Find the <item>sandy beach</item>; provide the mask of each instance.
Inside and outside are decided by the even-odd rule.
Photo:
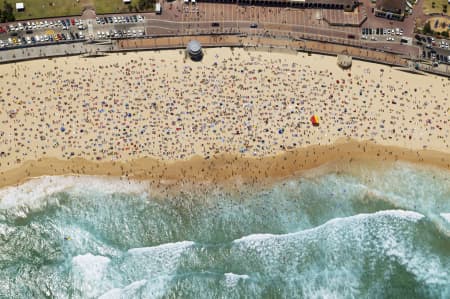
[[[211,182],[239,177],[248,182],[255,182],[261,178],[280,178],[333,160],[370,158],[384,160],[403,160],[429,163],[450,169],[449,138],[450,104],[449,99],[450,81],[442,77],[411,74],[383,65],[354,61],[351,70],[341,70],[336,63],[336,57],[318,55],[275,53],[225,48],[205,49],[203,62],[190,62],[181,50],[113,54],[109,56],[95,58],[69,57],[0,65],[1,82],[0,103],[0,186],[16,184],[30,177],[51,174],[89,174],[123,176],[138,179],[149,179],[157,183],[174,180],[205,181]],[[314,113],[320,117],[320,126],[312,127],[309,119]]]

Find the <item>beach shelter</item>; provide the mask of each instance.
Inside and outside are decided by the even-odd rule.
[[[316,115],[312,115],[314,116],[311,116],[310,120],[313,126],[318,126],[319,124],[319,117]]]

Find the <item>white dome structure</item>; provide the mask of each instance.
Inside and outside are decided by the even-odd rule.
[[[347,55],[342,54],[337,56],[337,62],[339,66],[343,69],[347,69],[351,67],[352,65],[352,57]]]
[[[197,61],[201,60],[203,56],[201,44],[197,41],[196,40],[192,40],[188,43],[187,47],[186,51],[187,51],[189,55],[192,60]]]

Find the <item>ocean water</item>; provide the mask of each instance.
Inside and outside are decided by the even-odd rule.
[[[0,189],[0,298],[450,298],[450,172],[399,162],[394,164],[378,165],[360,163],[349,166],[324,166],[264,188],[247,188],[231,194],[214,185],[207,192],[181,193],[164,199],[152,194],[152,188],[142,183],[95,177],[42,177],[19,186]]]

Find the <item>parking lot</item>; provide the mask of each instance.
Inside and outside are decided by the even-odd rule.
[[[86,27],[83,21],[84,20],[71,18],[69,19],[61,19],[20,22],[15,22],[1,26],[2,29],[0,35],[0,48],[7,48],[49,43],[62,41],[83,40],[86,38],[84,31]]]
[[[450,64],[450,56],[449,41],[443,39],[439,40],[429,36],[415,35],[415,43],[422,46],[422,54],[421,58],[432,61],[432,66],[437,67],[440,63],[446,64]]]
[[[371,41],[382,41],[384,40],[390,42],[398,42],[406,44],[412,44],[410,37],[403,37],[404,31],[400,28],[365,28],[365,27],[361,29],[361,39]]]
[[[145,35],[144,22],[144,17],[140,15],[120,16],[113,15],[111,16],[100,16],[95,18],[95,24],[92,24],[92,32],[89,33],[92,39],[124,38],[141,37]]]
[[[144,36],[144,17],[137,15],[131,15],[129,16],[105,16],[97,17],[95,23],[90,20],[84,20],[80,18],[68,18],[41,20],[22,22],[16,22],[0,25],[0,49],[29,46],[72,41],[83,41],[89,39],[101,39],[135,37]]]

